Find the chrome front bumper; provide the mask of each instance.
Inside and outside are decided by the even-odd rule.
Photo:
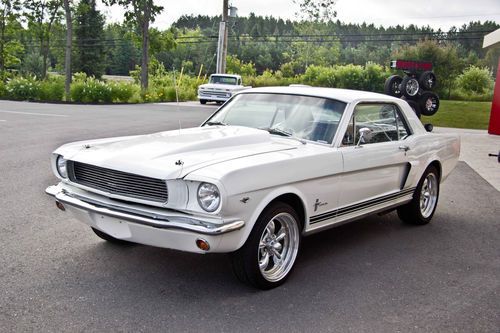
[[[186,215],[160,214],[145,211],[101,202],[92,198],[79,195],[75,193],[70,193],[59,186],[50,186],[44,191],[49,195],[55,198],[57,202],[89,212],[95,213],[117,219],[161,229],[178,229],[199,234],[216,236],[238,230],[244,227],[245,222],[240,220],[232,221],[218,221],[218,223],[203,220]]]
[[[227,101],[230,97],[220,96],[205,94],[198,94],[198,96],[197,96],[199,100],[214,101],[218,101],[223,102]]]

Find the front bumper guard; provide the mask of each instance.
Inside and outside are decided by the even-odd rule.
[[[178,229],[208,235],[218,235],[223,234],[241,229],[245,225],[244,221],[239,220],[220,223],[214,223],[187,216],[166,215],[153,213],[151,214],[141,211],[118,206],[114,206],[107,204],[88,198],[73,194],[57,186],[50,186],[44,191],[49,195],[55,198],[55,200],[63,204],[75,207],[84,210],[130,222],[149,226],[162,229]]]

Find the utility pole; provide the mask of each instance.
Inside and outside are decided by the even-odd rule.
[[[218,44],[217,53],[217,64],[216,73],[225,73],[226,67],[227,43],[227,34],[228,8],[229,10],[228,0],[223,0],[223,4],[222,19],[219,26]]]

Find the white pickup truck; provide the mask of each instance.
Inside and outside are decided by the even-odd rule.
[[[235,93],[242,90],[252,88],[248,86],[246,87],[242,85],[242,79],[240,75],[228,74],[212,74],[209,79],[209,83],[198,86],[198,98],[201,104],[206,104],[206,102],[213,101],[220,103],[224,102],[230,98]]]

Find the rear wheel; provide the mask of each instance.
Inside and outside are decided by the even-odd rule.
[[[405,205],[401,206],[397,209],[398,215],[400,219],[407,223],[417,225],[424,225],[430,222],[437,206],[439,195],[439,175],[437,169],[433,166],[429,166],[423,175],[414,193],[412,201]]]
[[[205,105],[207,102],[207,100],[200,99],[200,104]]]
[[[238,279],[243,282],[263,290],[274,288],[284,283],[290,274],[294,265],[299,251],[301,236],[298,215],[292,207],[285,203],[277,202],[266,208],[257,221],[245,244],[238,250],[232,254],[233,269]]]
[[[100,238],[114,244],[121,245],[129,245],[133,244],[133,243],[123,240],[115,238],[97,229],[92,227],[93,232]]]

